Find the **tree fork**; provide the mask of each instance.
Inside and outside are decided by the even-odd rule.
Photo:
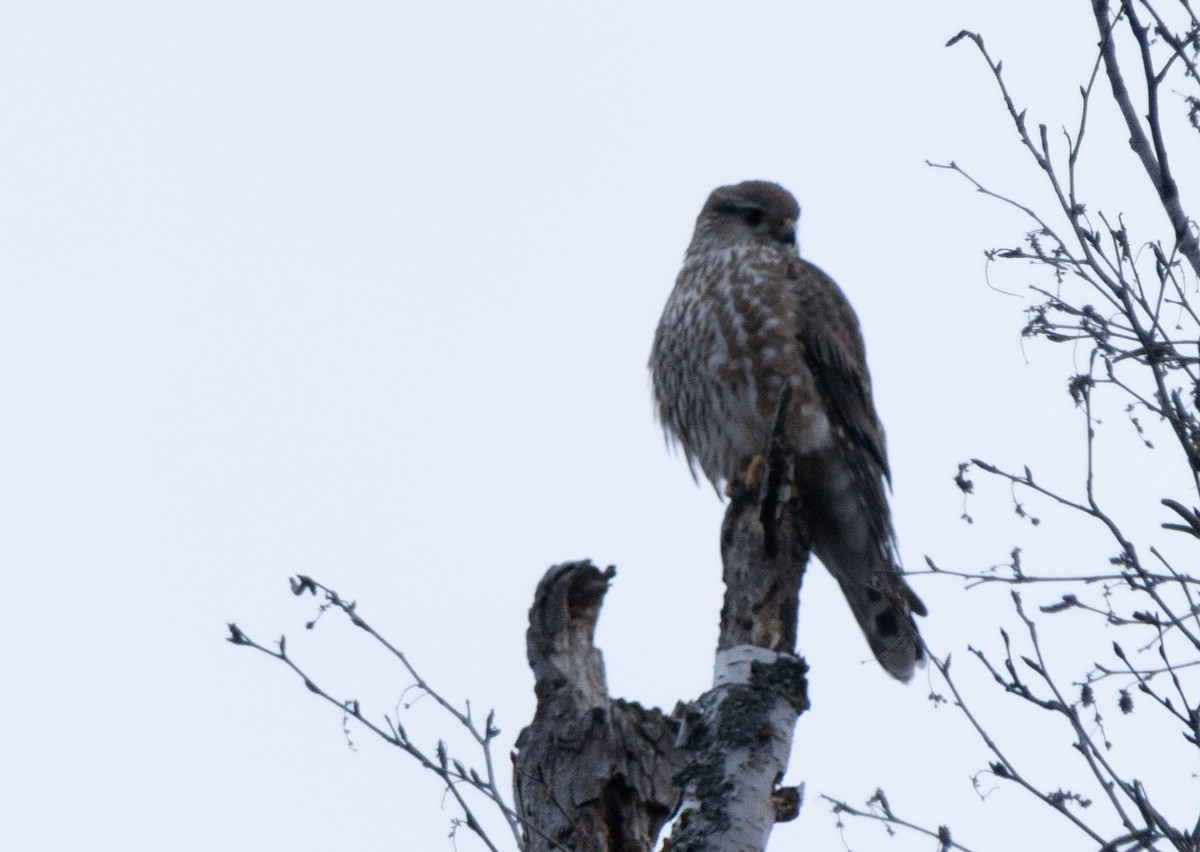
[[[519,735],[514,756],[514,790],[527,850],[588,850],[592,852],[630,852],[652,849],[663,826],[678,809],[679,818],[665,847],[675,851],[762,852],[774,823],[797,816],[802,791],[779,786],[787,763],[795,721],[808,706],[805,662],[794,654],[798,616],[798,593],[809,553],[808,536],[797,511],[791,453],[781,429],[791,395],[785,393],[768,446],[746,481],[734,485],[720,536],[726,587],[712,688],[693,703],[678,705],[671,716],[608,696],[602,654],[592,643],[600,609],[615,569],[600,570],[587,561],[552,566],[539,584],[531,612],[526,645],[538,702],[533,722]]]

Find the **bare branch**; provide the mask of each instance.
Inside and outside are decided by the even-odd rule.
[[[1161,122],[1158,112],[1158,91],[1162,79],[1153,67],[1149,28],[1142,26],[1131,3],[1124,2],[1114,19],[1108,0],[1093,0],[1093,10],[1101,40],[1101,51],[1113,94],[1130,134],[1130,143],[1155,189],[1170,220],[1179,251],[1186,257],[1195,275],[1200,276],[1200,245],[1194,232],[1195,221],[1184,212],[1178,187],[1172,174],[1166,147],[1161,134]],[[1147,91],[1147,126],[1151,136],[1143,126],[1124,80],[1116,49],[1113,26],[1124,13],[1129,28],[1139,48]]]
[[[383,725],[373,722],[363,714],[360,704],[356,699],[337,699],[324,689],[286,653],[286,636],[279,639],[274,650],[255,641],[234,624],[229,624],[229,642],[259,651],[282,663],[299,677],[309,691],[331,704],[383,741],[401,750],[441,780],[463,814],[460,824],[465,825],[493,852],[499,852],[498,848],[488,835],[459,789],[463,784],[478,791],[499,810],[513,830],[518,849],[523,849],[515,813],[499,792],[490,773],[486,780],[460,762],[450,758],[444,742],[440,741],[432,757],[415,745],[399,722],[385,716]],[[327,606],[336,607],[348,615],[353,623],[369,632],[383,644],[391,649],[355,612],[353,603],[347,604],[336,593],[307,577],[300,576],[290,580],[294,594],[324,592]],[[486,754],[490,751],[490,744],[496,733],[489,716],[487,732],[477,739]],[[441,707],[450,708],[406,663],[409,671],[427,693],[436,697]],[[454,717],[473,734],[477,733],[469,718],[451,709]]]
[[[973,852],[969,848],[952,840],[949,828],[941,825],[937,830],[926,828],[899,817],[893,812],[882,790],[878,790],[867,802],[869,810],[862,810],[853,807],[841,800],[825,795],[820,796],[833,805],[833,812],[837,814],[844,813],[861,818],[881,822],[889,826],[897,826],[939,841],[938,852],[949,852],[954,849],[963,852]]]

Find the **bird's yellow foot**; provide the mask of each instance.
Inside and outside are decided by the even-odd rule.
[[[731,496],[739,490],[744,490],[755,492],[759,490],[763,477],[766,473],[768,465],[767,459],[762,454],[757,454],[751,460],[745,470],[738,474],[734,481],[727,484],[726,489],[727,496]]]

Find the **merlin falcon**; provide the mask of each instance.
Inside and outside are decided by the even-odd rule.
[[[839,287],[821,270],[800,257],[796,237],[799,208],[793,196],[775,182],[749,181],[713,190],[700,213],[683,264],[658,326],[649,363],[659,416],[667,434],[681,446],[694,473],[697,465],[718,490],[740,480],[763,450],[774,423],[783,387],[792,388],[784,429],[794,456],[799,509],[810,532],[812,551],[837,580],[876,658],[891,675],[906,682],[924,655],[912,615],[925,615],[927,610],[902,577],[885,488],[890,482],[884,433],[874,407],[864,345],[856,315]]]

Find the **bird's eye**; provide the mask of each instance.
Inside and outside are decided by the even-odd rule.
[[[754,228],[759,226],[763,219],[763,210],[756,208],[749,208],[744,211],[744,220],[750,227]]]

